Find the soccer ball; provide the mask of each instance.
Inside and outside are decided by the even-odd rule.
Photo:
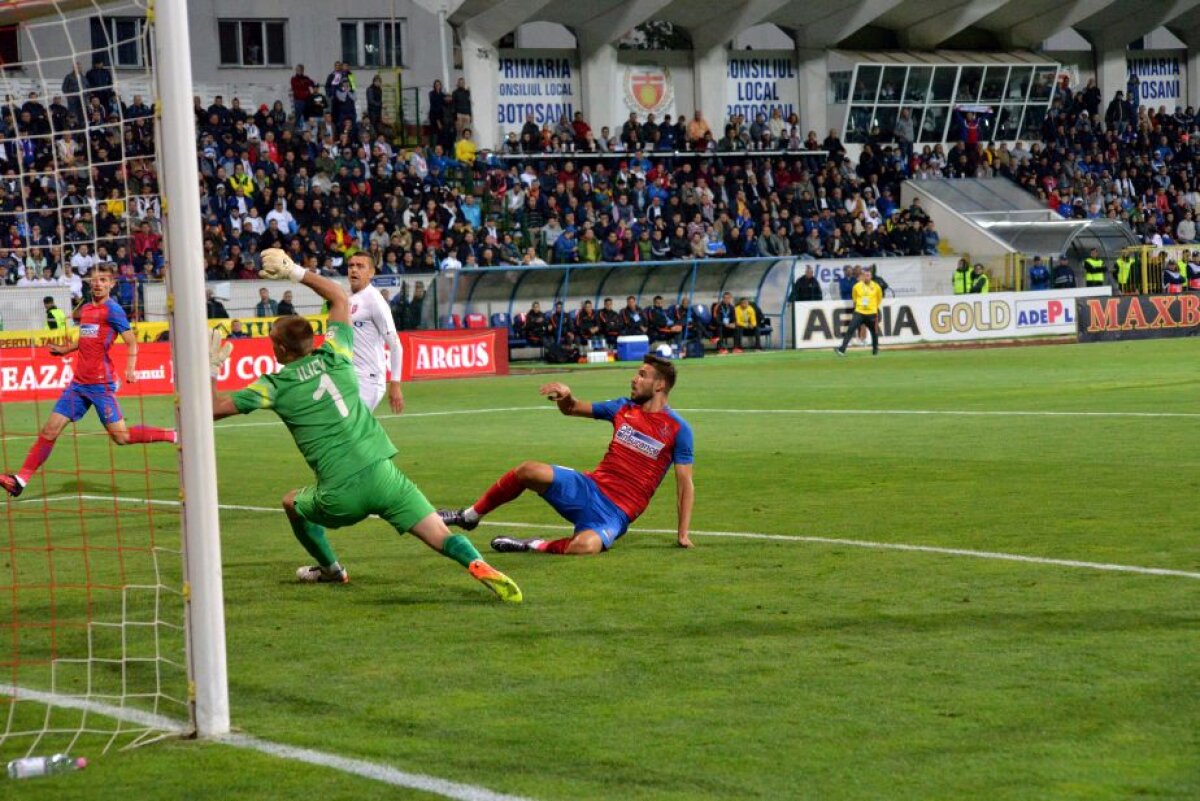
[[[667,343],[660,343],[656,348],[656,355],[657,355],[665,359],[669,359],[673,358],[673,351],[671,345]]]

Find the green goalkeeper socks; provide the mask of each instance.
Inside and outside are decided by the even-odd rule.
[[[337,561],[336,557],[326,538],[324,527],[298,517],[294,519],[289,516],[289,520],[295,537],[305,549],[317,562],[322,567],[328,567]]]
[[[456,534],[447,538],[444,542],[442,550],[443,554],[465,567],[469,566],[472,562],[483,558],[468,538],[460,534]]]

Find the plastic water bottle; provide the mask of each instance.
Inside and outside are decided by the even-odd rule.
[[[13,779],[20,779],[67,773],[85,768],[87,764],[86,758],[73,758],[66,754],[60,753],[47,757],[27,757],[10,761],[7,766],[8,776]]]

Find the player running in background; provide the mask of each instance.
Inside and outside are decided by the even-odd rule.
[[[486,563],[465,535],[451,533],[418,488],[391,461],[397,450],[368,408],[360,401],[353,363],[354,331],[350,323],[348,297],[339,285],[296,265],[281,249],[273,248],[262,251],[262,277],[304,283],[330,304],[325,344],[314,349],[312,325],[302,316],[281,317],[274,322],[270,335],[276,359],[283,365],[278,373],[265,375],[231,396],[217,393],[215,377],[233,345],[221,345],[220,334],[214,331],[210,349],[214,419],[271,408],[282,419],[316,478],[316,484],[286,493],[282,503],[295,536],[318,564],[299,568],[296,577],[303,582],[346,583],[349,577],[326,539],[325,529],[352,525],[373,514],[389,522],[400,534],[409,530],[428,546],[466,567],[472,575],[505,601],[521,602],[522,592],[512,580]]]
[[[359,396],[371,412],[377,407],[385,392],[385,382],[391,410],[395,414],[403,413],[404,401],[400,383],[401,367],[401,347],[389,305],[371,281],[376,269],[373,257],[360,251],[349,258],[348,277],[351,290],[350,303],[350,315],[354,330],[353,365],[358,378]],[[391,381],[386,380],[385,357],[391,372]]]
[[[118,445],[176,441],[175,430],[140,425],[127,427],[116,397],[119,382],[118,375],[109,356],[109,350],[119,336],[128,349],[125,378],[128,383],[136,382],[137,341],[124,310],[110,295],[116,280],[111,265],[95,265],[88,276],[93,299],[82,307],[78,339],[66,344],[53,344],[48,347],[52,355],[63,356],[78,350],[72,381],[64,390],[38,435],[18,473],[0,475],[0,485],[13,497],[20,496],[32,476],[49,457],[58,438],[68,423],[80,420],[90,407],[94,406],[112,441]]]
[[[674,465],[677,488],[677,544],[690,549],[689,526],[694,501],[693,468],[693,436],[689,425],[668,406],[668,395],[676,380],[676,371],[672,361],[647,355],[633,378],[630,397],[595,403],[576,399],[566,385],[554,382],[540,387],[540,393],[556,402],[562,414],[612,422],[614,433],[606,455],[593,473],[580,473],[568,468],[528,460],[505,474],[470,507],[460,510],[438,510],[446,524],[474,530],[483,516],[529,489],[541,495],[556,511],[575,526],[573,536],[555,540],[496,537],[490,546],[498,552],[529,551],[574,555],[595,554],[610,548],[647,506],[670,466]]]

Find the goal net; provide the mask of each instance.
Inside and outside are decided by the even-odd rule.
[[[52,439],[45,427],[79,366],[78,355],[56,356],[47,345],[96,334],[93,323],[80,319],[91,302],[90,275],[98,263],[116,269],[112,296],[128,317],[139,340],[176,338],[143,329],[145,292],[169,276],[170,230],[164,185],[163,116],[155,52],[156,10],[150,2],[15,1],[0,7],[0,290],[0,471],[24,474],[48,439],[53,448],[30,475],[19,497],[5,498],[0,527],[0,617],[6,629],[0,649],[0,759],[62,751],[88,756],[194,728],[194,687],[190,675],[188,606],[180,456],[190,445],[185,435],[173,442],[179,412],[172,398],[173,367],[168,344],[140,341],[136,381],[126,380],[127,350],[118,338],[109,354],[120,385],[116,394],[127,429],[141,432],[132,444],[116,445],[95,407]],[[195,152],[173,155],[194,165]]]

